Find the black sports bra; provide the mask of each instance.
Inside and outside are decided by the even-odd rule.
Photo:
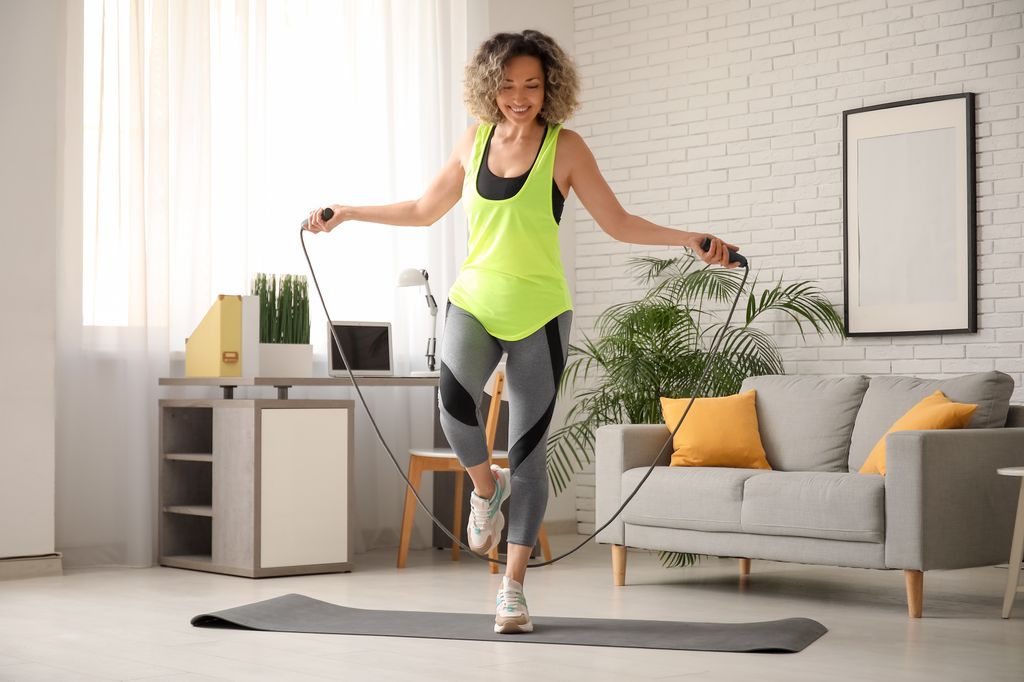
[[[489,169],[488,162],[490,144],[493,137],[495,128],[491,130],[484,148],[477,178],[477,192],[486,199],[495,200],[501,200],[513,197],[522,189],[534,165],[542,147],[547,131],[545,127],[540,146],[530,168],[526,172],[519,176],[511,178],[505,178],[494,175]],[[552,212],[556,223],[560,223],[560,219],[564,208],[564,198],[553,178],[552,180]]]

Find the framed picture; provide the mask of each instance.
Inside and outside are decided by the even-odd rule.
[[[847,336],[976,332],[976,209],[973,92],[876,105],[843,112],[844,321]]]

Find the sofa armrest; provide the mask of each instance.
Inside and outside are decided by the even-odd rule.
[[[658,460],[659,465],[667,465],[671,457],[671,447],[664,448],[670,433],[666,425],[652,424],[622,424],[601,426],[596,433],[595,456],[595,522],[597,527],[606,522],[622,503],[622,474],[627,470],[639,467],[649,467],[662,448],[666,450]],[[596,536],[597,541],[603,543],[624,544],[624,524],[619,517]]]
[[[885,560],[887,567],[917,570],[950,569],[998,564],[1007,560],[1015,515],[1015,508],[1020,484],[1018,479],[997,474],[996,468],[1024,465],[1024,428],[997,428],[898,432],[887,436],[885,494],[886,536]]]

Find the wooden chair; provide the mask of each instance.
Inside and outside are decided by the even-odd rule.
[[[411,489],[407,486],[404,507],[397,564],[397,568],[405,568],[417,504],[412,489],[419,491],[423,471],[450,471],[455,473],[453,535],[462,540],[462,506],[465,471],[452,449],[410,449],[410,456],[408,476],[411,483]],[[485,427],[486,442],[489,462],[508,468],[508,452],[493,450],[498,424],[505,377],[504,372],[499,369],[493,376],[493,387],[490,392],[491,400]],[[542,523],[539,534],[539,540],[544,560],[550,560],[551,552],[545,528]],[[460,548],[458,543],[452,543],[452,561],[458,561]],[[491,573],[498,573],[498,564],[491,561],[489,565]],[[497,559],[498,552],[496,547],[488,556],[492,559]]]

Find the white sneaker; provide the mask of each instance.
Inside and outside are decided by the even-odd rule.
[[[495,491],[491,498],[485,500],[472,491],[470,499],[470,512],[467,527],[467,537],[470,548],[480,554],[486,554],[499,544],[504,524],[504,516],[501,510],[502,503],[509,497],[511,490],[509,469],[491,464],[491,472],[495,479]]]
[[[496,603],[495,633],[502,634],[528,633],[533,631],[533,626],[531,622],[521,584],[511,579],[507,576],[503,576],[502,585],[497,594]]]

